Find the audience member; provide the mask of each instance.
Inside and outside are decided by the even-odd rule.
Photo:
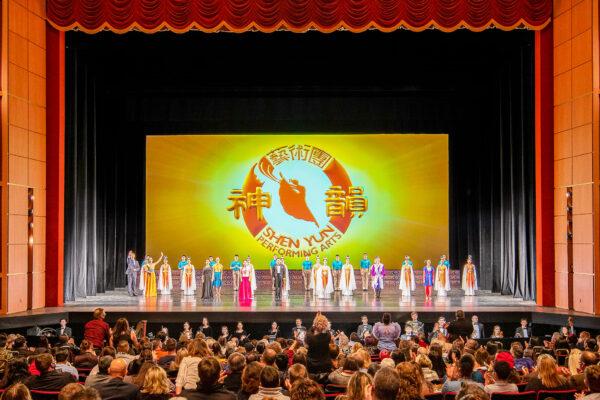
[[[70,383],[68,384],[62,388],[58,394],[58,400],[72,400],[73,398],[76,394],[85,390],[84,386],[81,385],[77,383]]]
[[[106,342],[108,343],[110,336],[110,328],[108,324],[104,321],[106,314],[103,308],[96,308],[93,313],[93,319],[85,324],[84,329],[84,338],[90,342],[94,347],[98,348],[102,348]]]
[[[195,390],[186,390],[182,392],[182,397],[184,397],[188,400],[236,400],[236,395],[232,392],[226,390],[223,384],[219,382],[219,380],[222,370],[219,362],[215,357],[209,356],[205,356],[198,364],[198,373],[199,379]]]
[[[517,392],[518,388],[516,384],[512,383],[508,383],[507,381],[511,375],[513,369],[508,362],[504,361],[496,361],[494,364],[492,377],[488,378],[488,376],[491,374],[487,373],[486,378],[486,384],[484,388],[485,392],[491,395],[492,393],[513,392]],[[489,384],[487,383],[489,378]]]
[[[290,400],[324,400],[325,398],[323,391],[319,385],[315,381],[308,379],[300,379],[294,383],[290,392]]]
[[[24,384],[31,390],[54,391],[60,391],[66,384],[76,382],[76,379],[70,373],[58,371],[53,368],[53,357],[48,353],[44,353],[35,357],[34,363],[39,375],[34,375],[24,380]]]
[[[400,376],[393,368],[382,368],[375,374],[371,391],[371,396],[373,400],[395,400],[398,394],[400,387]]]
[[[16,383],[9,387],[2,393],[1,400],[32,400],[32,398],[29,390],[24,384],[20,383]]]
[[[123,358],[117,358],[111,361],[108,373],[111,378],[104,382],[98,383],[93,386],[99,393],[102,399],[103,400],[137,400],[139,397],[139,388],[135,385],[122,381],[127,372],[127,364]]]
[[[98,374],[91,374],[86,377],[85,384],[86,387],[91,387],[97,384],[106,382],[111,379],[109,372],[110,365],[114,358],[110,356],[105,356],[101,357],[98,363]]]

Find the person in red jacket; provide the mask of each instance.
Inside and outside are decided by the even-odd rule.
[[[104,321],[106,314],[103,308],[97,308],[94,310],[93,317],[94,319],[86,323],[84,327],[84,338],[93,344],[94,348],[98,349],[102,349],[105,343],[109,343],[108,342],[110,335],[110,329],[108,324]]]

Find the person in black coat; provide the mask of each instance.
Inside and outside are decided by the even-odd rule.
[[[225,378],[223,382],[226,389],[234,393],[238,393],[242,386],[242,373],[246,365],[246,360],[244,356],[240,353],[234,352],[228,358],[227,365],[229,366],[230,372]]]
[[[65,386],[70,383],[76,383],[76,379],[70,373],[57,371],[52,367],[53,363],[53,358],[51,354],[47,353],[44,353],[37,356],[35,360],[35,366],[40,372],[40,376],[32,376],[24,380],[23,383],[31,390],[54,391],[60,391]]]
[[[447,328],[448,333],[450,342],[451,342],[462,337],[465,341],[470,338],[473,332],[473,327],[472,322],[465,319],[464,310],[457,310],[455,315],[456,319],[453,321],[451,321]]]

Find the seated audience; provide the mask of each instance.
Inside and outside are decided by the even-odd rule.
[[[19,358],[12,358],[8,363],[6,368],[2,379],[0,382],[0,389],[4,389],[9,387],[14,384],[21,383],[30,376],[29,369],[28,365],[25,358]]]
[[[98,363],[98,358],[94,350],[92,343],[85,339],[80,342],[80,354],[76,355],[73,360],[73,365],[77,368],[92,368]]]
[[[137,400],[139,397],[139,388],[131,383],[124,382],[123,379],[127,372],[127,364],[125,360],[121,358],[116,358],[111,362],[108,373],[111,378],[104,382],[98,383],[93,386],[99,393],[102,399],[103,400]]]
[[[85,390],[85,388],[81,385],[77,383],[69,383],[61,389],[58,395],[58,400],[72,400],[73,398],[76,394]]]
[[[58,350],[55,354],[55,359],[56,361],[55,368],[57,371],[70,373],[74,377],[75,381],[79,379],[79,373],[77,369],[71,365],[68,361],[69,353],[65,350]]]
[[[599,358],[597,354],[589,351],[583,351],[579,359],[580,366],[579,367],[582,372],[574,374],[573,373],[569,379],[569,382],[573,388],[578,391],[582,391],[586,390],[585,377],[585,371],[587,367],[594,365],[598,363]]]
[[[3,400],[32,400],[32,398],[29,390],[24,384],[20,383],[16,383],[5,390],[0,399]]]
[[[22,382],[31,390],[54,391],[60,391],[66,384],[76,382],[76,379],[70,373],[58,371],[53,368],[53,357],[48,353],[44,353],[35,357],[35,366],[40,375],[38,376],[34,375],[27,378]]]
[[[280,379],[278,370],[274,367],[270,366],[265,366],[262,370],[260,376],[260,385],[257,393],[253,394],[249,397],[249,400],[261,400],[265,399],[284,400],[289,400],[289,397],[282,394],[282,389],[280,385]]]
[[[338,400],[361,400],[365,399],[370,398],[370,391],[373,384],[373,380],[371,376],[364,372],[359,371],[353,375],[348,383],[347,388],[345,394],[341,395]]]
[[[290,392],[290,400],[324,400],[325,398],[323,391],[321,388],[321,386],[314,381],[310,379],[300,379],[294,383]]]
[[[232,392],[237,393],[241,389],[242,385],[242,373],[246,365],[246,359],[243,354],[237,352],[233,352],[228,358],[227,364],[228,364],[230,372],[225,378],[223,382],[226,389]]]
[[[93,386],[97,384],[106,382],[112,378],[109,374],[109,370],[111,362],[113,361],[113,357],[109,356],[102,356],[97,364],[98,368],[98,373],[94,374],[87,375],[85,382],[85,386],[89,387]]]
[[[532,391],[547,390],[565,390],[570,389],[573,387],[564,376],[558,373],[558,366],[555,359],[551,356],[546,354],[541,354],[537,360],[537,372],[536,376],[531,376],[525,389],[527,391],[534,390]]]
[[[457,366],[450,366],[449,368],[448,377],[441,389],[442,393],[451,392],[458,392],[463,384],[463,383],[467,384],[472,383],[478,385],[483,388],[483,384],[473,381],[472,378],[473,371],[475,364],[475,360],[473,356],[469,354],[464,354],[459,360]]]
[[[226,390],[223,384],[219,382],[221,371],[221,367],[218,360],[214,357],[208,356],[202,359],[198,364],[198,374],[199,378],[196,389],[184,390],[181,395],[188,400],[236,400],[237,396],[232,392]]]
[[[518,388],[516,384],[512,383],[508,383],[507,381],[511,375],[513,369],[508,362],[504,361],[497,361],[494,363],[492,376],[488,379],[486,379],[486,385],[483,389],[490,395],[493,393],[514,392],[518,392]],[[489,372],[486,374],[486,378],[490,375]]]
[[[346,386],[353,375],[355,373],[359,370],[359,362],[355,356],[351,355],[344,359],[343,366],[330,373],[328,379],[330,384],[341,386]]]
[[[166,340],[164,347],[165,354],[160,357],[157,361],[158,365],[166,369],[168,369],[172,362],[176,360],[177,354],[176,349],[177,351],[177,343],[174,338],[170,338]]]
[[[389,368],[383,368],[376,372],[373,380],[373,384],[371,388],[371,398],[374,400],[396,400],[400,387],[400,377],[396,370]]]
[[[590,392],[581,399],[583,400],[600,400],[600,365],[593,365],[587,367],[584,372],[584,380],[587,387]]]
[[[140,391],[140,400],[166,400],[170,399],[170,383],[168,378],[164,369],[156,365],[151,365],[148,369],[144,377],[144,382]]]

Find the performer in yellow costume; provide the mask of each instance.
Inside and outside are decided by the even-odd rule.
[[[160,258],[154,263],[152,257],[148,256],[147,255],[142,265],[140,282],[139,289],[143,292],[145,297],[157,297],[157,284],[155,270],[156,266],[160,263],[163,258],[163,253],[161,252]]]

